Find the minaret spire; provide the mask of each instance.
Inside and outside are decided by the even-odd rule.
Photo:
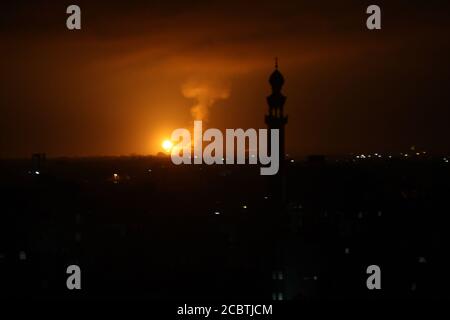
[[[271,272],[276,271],[280,272],[287,271],[287,259],[285,256],[289,217],[287,213],[287,192],[285,150],[285,128],[289,118],[284,113],[284,106],[286,99],[282,92],[282,88],[284,83],[284,78],[278,67],[278,59],[276,56],[275,61],[275,69],[269,77],[269,81],[272,93],[267,97],[268,113],[265,117],[265,122],[270,132],[277,130],[279,134],[279,141],[273,142],[278,144],[279,169],[277,175],[268,176],[268,188],[270,200],[268,204],[269,220],[270,229],[267,231],[272,238],[273,245],[271,249],[270,264]],[[287,284],[282,282],[274,285],[272,292],[276,290],[282,293],[288,293],[282,288]],[[272,139],[268,137],[267,142],[268,150],[272,150]]]
[[[275,69],[272,73],[269,78],[269,82],[271,86],[272,92],[267,98],[267,102],[269,107],[268,113],[265,117],[265,121],[269,129],[279,129],[279,150],[280,170],[279,174],[281,177],[284,173],[285,151],[285,127],[288,121],[288,117],[284,114],[284,106],[286,99],[282,92],[282,88],[284,83],[284,77],[278,69],[278,57],[275,58]],[[270,144],[270,140],[268,143]]]

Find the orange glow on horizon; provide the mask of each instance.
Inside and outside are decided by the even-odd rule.
[[[173,147],[173,142],[170,140],[164,140],[161,145],[165,152],[170,152]]]

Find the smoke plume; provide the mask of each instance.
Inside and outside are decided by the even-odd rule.
[[[191,108],[191,113],[195,121],[196,120],[201,120],[206,121],[208,118],[209,109],[213,106],[216,101],[220,99],[227,99],[230,94],[230,89],[229,85],[216,81],[210,81],[188,80],[182,87],[182,93],[184,97],[189,98],[195,99],[195,104]]]

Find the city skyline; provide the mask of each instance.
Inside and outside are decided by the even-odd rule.
[[[303,314],[310,301],[317,311],[332,300],[346,303],[346,310],[364,302],[376,307],[393,300],[450,299],[447,272],[450,266],[449,246],[450,146],[448,141],[450,46],[449,2],[409,0],[370,2],[356,0],[315,2],[295,0],[267,1],[129,1],[81,0],[74,4],[23,0],[5,3],[0,12],[1,51],[0,106],[0,187],[2,198],[0,233],[0,299],[5,300],[66,302],[143,301],[153,314],[206,316]]]

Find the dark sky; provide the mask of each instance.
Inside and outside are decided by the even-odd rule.
[[[0,15],[1,52],[0,131],[0,157],[28,156],[34,152],[45,152],[50,156],[151,154],[161,150],[161,141],[170,136],[172,129],[192,126],[193,117],[202,117],[211,128],[264,128],[265,97],[271,92],[267,80],[273,69],[273,58],[278,55],[280,68],[286,79],[284,91],[288,98],[285,108],[290,118],[287,128],[287,151],[292,154],[370,152],[401,152],[413,145],[431,152],[449,152],[450,85],[450,7],[447,1],[235,1],[166,1],[76,1],[82,11],[82,31],[66,30],[66,7],[73,2],[55,1],[10,1],[2,4]],[[382,31],[368,31],[365,26],[367,5],[375,3],[382,8]]]

